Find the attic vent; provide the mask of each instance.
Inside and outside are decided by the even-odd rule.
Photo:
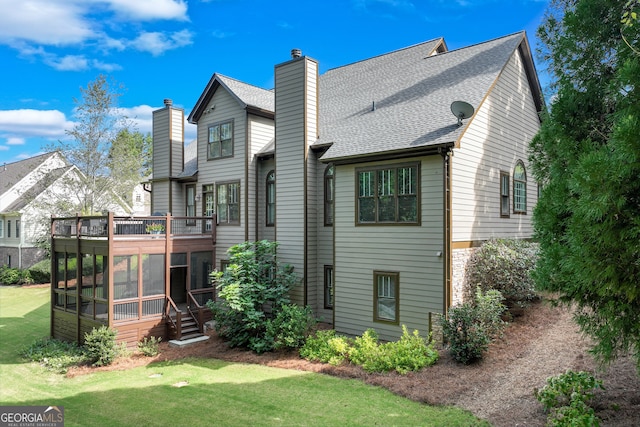
[[[167,108],[168,107],[172,106],[172,102],[173,103],[171,99],[166,98],[165,100],[164,98],[164,104]]]
[[[294,49],[291,50],[291,56],[293,59],[300,58],[302,55],[302,51],[299,49],[294,48]]]

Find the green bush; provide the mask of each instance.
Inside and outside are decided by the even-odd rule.
[[[294,349],[299,348],[304,345],[306,339],[311,333],[317,322],[310,307],[300,307],[294,304],[284,304],[274,319],[268,319],[266,329],[266,336],[269,342],[273,342],[274,349]]]
[[[25,359],[39,363],[47,369],[60,373],[66,373],[69,367],[81,365],[87,362],[87,358],[83,349],[74,342],[67,342],[54,339],[45,338],[34,341],[31,345],[24,348],[20,353]]]
[[[29,270],[22,270],[17,268],[13,268],[5,266],[0,266],[0,284],[5,285],[24,285],[33,283]]]
[[[343,336],[337,336],[333,330],[323,331],[318,331],[315,335],[308,338],[306,343],[300,350],[300,356],[308,360],[317,361],[337,365],[347,360],[362,367],[366,372],[388,372],[394,370],[401,374],[405,374],[410,371],[418,371],[426,366],[433,365],[437,360],[439,355],[427,341],[420,336],[416,329],[411,335],[403,324],[403,334],[399,341],[380,343],[376,331],[372,329],[366,330],[363,335],[352,340]]]
[[[137,343],[137,347],[140,352],[145,356],[150,357],[156,356],[159,352],[159,345],[162,339],[161,337],[156,337],[152,336],[149,338],[145,337],[143,340]]]
[[[443,317],[440,322],[445,340],[447,341],[449,350],[453,358],[460,363],[467,364],[481,359],[492,339],[500,334],[505,324],[502,320],[501,316],[505,308],[499,291],[493,290],[484,293],[478,288],[476,295],[475,304],[467,303],[452,308],[449,312],[447,317]]]
[[[513,239],[494,239],[486,242],[470,257],[468,267],[469,286],[467,290],[467,295],[475,291],[478,286],[484,291],[492,289],[499,290],[505,299],[522,307],[526,306],[537,297],[531,273],[536,263],[538,246],[534,243]]]
[[[349,353],[352,343],[350,339],[344,336],[337,336],[335,330],[318,330],[315,334],[308,337],[305,343],[299,350],[300,356],[311,361],[318,361],[324,363],[328,363],[332,365],[339,365],[348,359]]]
[[[119,353],[119,349],[116,343],[116,331],[103,325],[98,328],[93,328],[90,333],[85,333],[84,349],[91,363],[95,366],[102,366],[109,365],[115,360]]]
[[[588,401],[594,396],[592,390],[599,388],[603,389],[602,382],[587,372],[575,372],[570,370],[565,373],[557,376],[548,378],[547,383],[542,389],[534,391],[535,398],[542,403],[545,409],[549,413],[548,424],[554,426],[599,426],[599,420],[595,415],[594,410],[588,405]]]
[[[33,283],[49,283],[51,280],[51,261],[47,259],[39,262],[34,265],[28,269],[30,275]]]
[[[291,335],[292,331],[276,331],[277,327],[272,324],[270,333],[267,333],[267,326],[290,301],[289,293],[299,281],[291,266],[280,264],[277,260],[277,242],[263,240],[255,242],[247,242],[232,246],[228,251],[230,263],[224,272],[216,271],[212,273],[220,299],[216,301],[210,301],[206,304],[212,311],[216,332],[232,347],[246,347],[258,353],[274,350],[277,339],[283,345],[287,346],[293,343]],[[287,321],[284,316],[277,323],[285,328],[292,326],[291,321]]]

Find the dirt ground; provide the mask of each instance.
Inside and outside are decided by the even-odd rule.
[[[494,342],[482,362],[469,366],[463,366],[453,362],[446,351],[441,351],[439,360],[434,366],[403,376],[396,374],[368,374],[358,367],[350,365],[333,366],[305,361],[293,352],[281,352],[257,355],[247,351],[230,348],[211,331],[209,340],[181,349],[169,347],[167,343],[161,343],[161,352],[157,357],[150,358],[135,354],[128,358],[120,358],[112,366],[100,368],[79,368],[68,372],[71,377],[95,370],[127,369],[157,361],[173,360],[188,357],[208,357],[236,362],[261,364],[274,367],[311,371],[346,378],[355,378],[370,384],[386,388],[399,395],[432,405],[454,405],[468,410],[498,427],[533,426],[545,426],[546,416],[533,394],[534,389],[544,387],[546,378],[563,373],[568,369],[589,371],[604,382],[605,390],[598,391],[592,402],[602,426],[640,427],[640,378],[631,357],[622,357],[605,371],[600,371],[588,353],[589,343],[581,337],[567,310],[553,307],[541,302],[533,305],[511,323],[501,340]]]

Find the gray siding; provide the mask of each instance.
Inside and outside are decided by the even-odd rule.
[[[530,141],[539,129],[539,120],[520,55],[517,50],[505,67],[487,98],[481,106],[472,121],[452,159],[453,213],[453,242],[485,240],[494,237],[530,237],[532,233],[531,217],[533,208],[537,199],[537,186],[528,162],[527,148]],[[518,160],[524,161],[527,174],[527,215],[513,214],[513,170]],[[510,218],[500,218],[500,171],[508,172],[510,176]]]
[[[247,195],[247,217],[248,231],[247,240],[256,240],[261,239],[259,232],[265,228],[264,200],[265,194],[264,190],[266,175],[268,170],[264,172],[264,176],[260,176],[258,169],[256,154],[274,138],[274,120],[258,116],[248,115],[248,133],[247,168],[247,188],[245,192]],[[273,227],[268,228],[273,232]],[[269,240],[273,240],[272,236]]]
[[[443,312],[444,302],[444,257],[438,255],[443,249],[443,163],[441,155],[421,159],[421,226],[355,226],[355,199],[356,193],[355,166],[336,166],[335,231],[335,330],[350,334],[360,334],[369,328],[375,329],[382,339],[395,340],[401,335],[401,325],[406,325],[410,330],[417,329],[425,336],[429,333],[429,312]],[[399,325],[391,325],[373,321],[374,314],[373,299],[374,291],[373,270],[399,272]],[[394,162],[359,164],[358,167],[393,164]]]
[[[316,193],[316,200],[315,204],[316,214],[316,238],[317,238],[315,250],[316,260],[316,268],[314,280],[309,279],[310,283],[315,282],[315,293],[316,293],[314,310],[319,318],[326,322],[332,322],[333,316],[333,310],[324,308],[324,267],[333,265],[333,226],[324,226],[324,173],[327,167],[327,164],[318,164],[315,183]]]
[[[211,184],[215,186],[219,183],[233,181],[240,182],[240,225],[221,225],[217,227],[216,260],[228,259],[227,251],[231,246],[246,241],[245,228],[245,206],[247,196],[245,189],[246,113],[237,101],[226,90],[218,89],[207,107],[208,113],[202,115],[198,123],[197,137],[198,141],[198,191],[202,191],[202,186]],[[233,157],[212,160],[208,160],[207,152],[208,148],[208,126],[228,120],[233,120],[234,153]],[[197,212],[202,212],[202,199],[196,207]],[[209,110],[209,107],[215,105],[214,110]]]
[[[153,175],[154,179],[165,178],[170,176],[169,162],[170,154],[170,147],[169,143],[170,137],[170,113],[168,108],[153,111],[153,126],[152,130],[153,138]]]
[[[317,63],[309,58],[300,58],[275,67],[276,93],[275,97],[276,113],[276,159],[277,181],[276,201],[277,205],[276,218],[276,238],[281,244],[279,250],[280,260],[293,265],[303,284],[292,293],[292,299],[299,303],[305,303],[304,286],[306,274],[308,248],[305,233],[308,224],[306,198],[306,165],[309,149],[308,145],[316,141],[317,133],[317,110],[315,81],[318,73]]]
[[[259,167],[259,171],[257,180],[258,186],[256,197],[257,203],[257,225],[258,233],[257,240],[275,240],[275,226],[266,227],[266,179],[267,175],[270,171],[275,169],[275,163],[273,159],[268,159],[270,160],[261,161]],[[278,186],[277,175],[276,176],[276,195],[278,190]]]

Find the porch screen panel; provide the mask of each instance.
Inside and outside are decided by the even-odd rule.
[[[114,256],[113,265],[114,271],[113,275],[114,279],[114,300],[122,299],[133,298],[138,298],[138,266],[139,264],[137,255],[127,255],[123,256]]]
[[[199,289],[206,288],[211,286],[210,274],[213,269],[213,257],[212,252],[193,252],[191,255],[191,289]]]
[[[68,291],[76,290],[77,284],[77,264],[78,260],[75,253],[67,253],[66,272],[66,287]]]
[[[143,280],[143,296],[157,295],[165,293],[165,258],[164,254],[147,254],[142,256]]]
[[[91,254],[82,254],[81,258],[82,264],[81,289],[81,293],[83,297],[94,297],[94,256]]]
[[[108,287],[106,284],[106,279],[108,276],[107,268],[108,264],[108,257],[101,255],[95,255],[95,267],[96,271],[95,278],[95,297],[99,299],[108,300]]]

